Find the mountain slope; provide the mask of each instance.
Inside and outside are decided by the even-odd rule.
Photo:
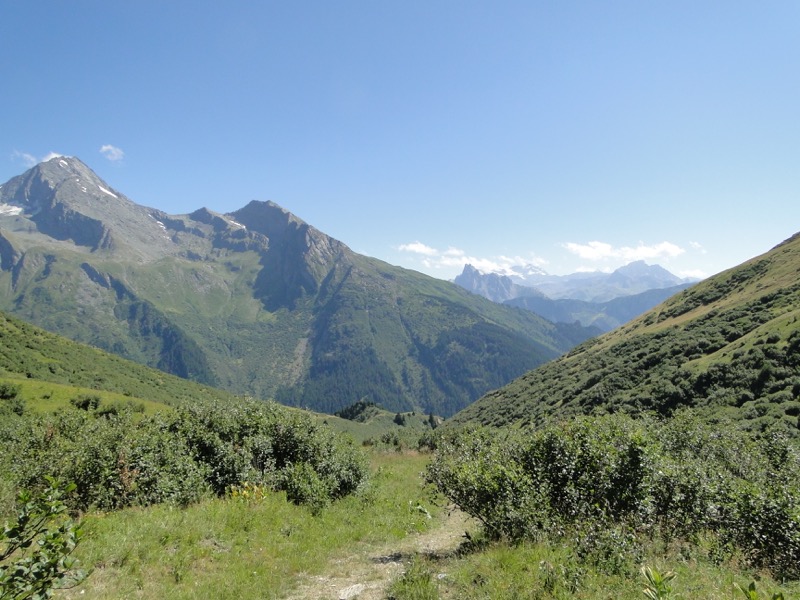
[[[41,164],[0,187],[0,308],[52,331],[160,369],[237,393],[276,398],[288,404],[333,412],[360,400],[375,401],[394,411],[422,410],[448,416],[488,391],[557,356],[595,332],[572,325],[556,325],[526,311],[497,305],[468,293],[454,285],[359,255],[272,202],[255,201],[226,216],[203,208],[186,215],[171,215],[136,204],[101,180],[76,158],[61,157]]]
[[[604,302],[591,302],[566,298],[553,300],[545,296],[530,295],[507,300],[504,304],[515,306],[534,312],[554,322],[579,322],[585,326],[594,326],[604,332],[609,331],[640,315],[675,294],[693,285],[691,282],[665,288],[653,289],[636,294],[618,297]]]
[[[800,233],[761,256],[711,278],[675,296],[624,327],[578,346],[566,355],[527,374],[504,387],[490,393],[454,417],[455,424],[476,421],[498,425],[517,423],[533,425],[578,414],[654,410],[667,415],[680,406],[691,406],[717,416],[728,414],[757,429],[775,423],[797,435],[800,419]]]
[[[224,402],[234,399],[229,393],[182,379],[70,340],[4,314],[0,314],[0,377],[24,378],[28,382],[39,381],[120,393],[126,396],[170,405],[201,400]]]

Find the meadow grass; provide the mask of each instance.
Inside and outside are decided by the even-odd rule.
[[[51,412],[69,406],[71,400],[80,396],[96,396],[100,398],[101,407],[117,406],[121,407],[135,405],[142,408],[143,414],[148,415],[173,409],[167,405],[149,400],[137,398],[121,393],[56,383],[33,379],[10,377],[1,377],[0,384],[7,383],[20,386],[20,392],[19,397],[25,401],[26,408],[38,412]]]
[[[268,493],[258,500],[233,498],[209,499],[184,509],[164,505],[105,514],[88,514],[85,520],[87,535],[74,554],[84,567],[94,571],[82,586],[59,593],[59,597],[95,599],[141,598],[150,599],[231,598],[280,598],[289,592],[303,576],[323,572],[335,557],[353,552],[359,545],[390,542],[427,528],[430,523],[416,507],[421,504],[435,515],[438,510],[426,492],[420,475],[428,458],[412,454],[375,453],[371,457],[373,475],[370,484],[359,495],[339,500],[315,517],[309,509],[288,503],[282,493]]]
[[[780,583],[767,573],[749,571],[738,566],[735,559],[718,564],[698,554],[694,556],[686,545],[666,548],[656,541],[646,548],[640,564],[629,563],[619,572],[610,574],[600,565],[592,565],[577,560],[569,539],[561,543],[543,542],[511,544],[502,542],[486,542],[478,537],[477,542],[465,547],[456,555],[437,559],[419,558],[410,563],[405,573],[392,584],[387,597],[393,600],[526,600],[553,599],[613,600],[642,600],[648,582],[640,571],[645,565],[661,573],[674,572],[676,577],[670,582],[672,593],[662,597],[679,599],[728,600],[745,597],[737,585],[745,589],[754,581],[760,598],[773,598],[773,594],[782,593],[785,599],[800,597],[800,582]]]

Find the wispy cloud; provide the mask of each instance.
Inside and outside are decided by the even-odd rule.
[[[703,245],[698,242],[693,241],[688,244],[692,247],[691,248],[703,254],[706,254],[707,252]]]
[[[40,159],[29,153],[14,150],[12,154],[12,159],[22,162],[28,168],[32,167],[41,162],[45,162],[51,159],[63,156],[62,153],[50,152]]]
[[[426,256],[436,256],[440,253],[437,250],[418,241],[417,241],[406,244],[403,244],[398,247],[398,250]]]
[[[546,264],[546,260],[533,256],[527,258],[519,256],[510,257],[506,256],[482,257],[469,255],[462,249],[450,247],[444,250],[437,249],[415,240],[415,242],[400,245],[397,249],[401,251],[419,255],[421,264],[427,269],[445,269],[462,268],[466,264],[470,264],[482,272],[488,272],[511,273],[513,267],[523,266],[533,264],[537,266],[542,266]]]
[[[22,161],[27,167],[32,167],[36,165],[39,161],[31,154],[15,150],[12,154],[13,159]]]
[[[593,261],[601,261],[611,259],[620,259],[625,261],[648,260],[670,258],[676,257],[684,253],[684,249],[670,242],[666,241],[651,245],[646,245],[641,242],[635,247],[625,246],[615,247],[608,243],[597,241],[592,241],[585,244],[569,242],[563,245],[567,250],[583,259]]]
[[[100,147],[99,152],[105,156],[109,161],[116,162],[121,161],[124,157],[124,151],[121,149],[112,145],[107,144]]]

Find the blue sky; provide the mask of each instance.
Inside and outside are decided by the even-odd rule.
[[[531,262],[552,273],[613,268],[639,258],[681,274],[713,274],[765,251],[800,229],[800,2],[779,2],[452,1],[186,2],[16,1],[0,1],[0,182],[53,153],[77,156],[133,201],[179,215],[203,206],[219,212],[233,211],[253,199],[274,201],[359,252],[443,278],[453,278],[467,261],[485,269]]]

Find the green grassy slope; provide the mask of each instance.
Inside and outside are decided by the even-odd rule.
[[[98,396],[102,407],[128,407],[148,415],[187,402],[209,400],[216,403],[230,402],[235,398],[227,392],[182,379],[135,363],[86,345],[77,343],[0,313],[0,385],[7,384],[19,389],[18,397],[24,401],[26,408],[39,412],[50,412],[69,405],[70,401],[80,396]],[[309,413],[318,422],[328,424],[336,432],[348,434],[357,442],[389,448],[415,447],[420,436],[431,431],[428,415],[420,412],[404,412],[402,425],[395,422],[396,413],[370,406],[369,414],[357,421],[319,413]],[[436,417],[437,424],[442,420]]]
[[[767,253],[709,279],[677,295],[624,327],[578,346],[562,358],[537,369],[486,396],[454,417],[453,423],[476,421],[492,425],[537,424],[578,414],[601,414],[607,412],[652,410],[666,414],[681,406],[690,406],[742,420],[749,427],[759,428],[776,423],[797,434],[800,399],[800,235],[796,235]]]
[[[52,399],[54,403],[64,396],[89,391],[110,392],[109,399],[131,398],[163,404],[175,404],[203,399],[222,403],[233,398],[229,393],[182,379],[56,335],[29,324],[0,313],[0,376],[4,381],[17,382],[22,386],[22,396],[27,400]]]

